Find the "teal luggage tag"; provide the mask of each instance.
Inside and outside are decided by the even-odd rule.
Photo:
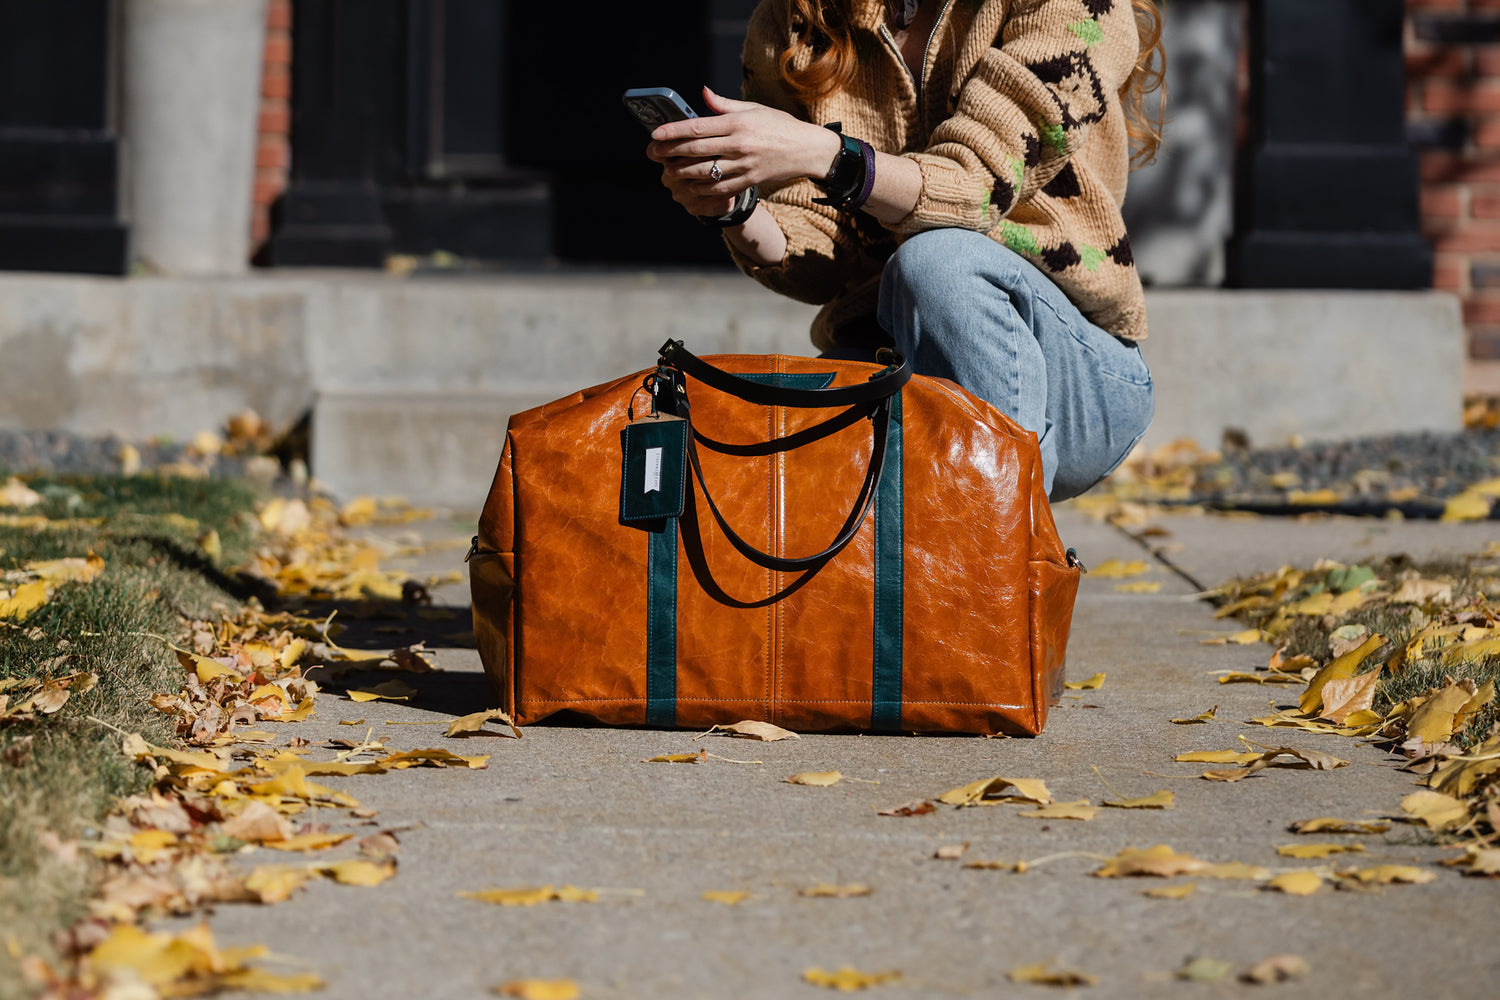
[[[631,524],[681,517],[684,505],[686,480],[686,458],[688,423],[682,418],[658,412],[631,421],[621,433],[623,457],[620,502],[620,522]]]

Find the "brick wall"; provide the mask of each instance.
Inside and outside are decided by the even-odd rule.
[[[1407,133],[1421,160],[1421,206],[1424,235],[1432,241],[1435,253],[1434,286],[1457,293],[1462,299],[1471,359],[1500,361],[1500,0],[1406,0]]]
[[[269,0],[259,116],[251,236],[252,254],[257,253],[270,234],[269,207],[286,187],[290,162],[291,27],[291,0]]]

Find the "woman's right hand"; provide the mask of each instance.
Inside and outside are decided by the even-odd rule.
[[[662,182],[669,190],[675,200],[692,215],[715,217],[728,214],[735,206],[737,196],[702,192],[704,187],[703,164],[712,164],[712,158],[675,157],[663,162]]]

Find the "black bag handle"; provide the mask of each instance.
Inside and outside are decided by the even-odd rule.
[[[690,466],[712,514],[732,546],[746,558],[763,568],[785,572],[816,570],[851,543],[873,505],[884,466],[891,416],[890,399],[911,379],[910,363],[893,351],[895,361],[865,383],[836,388],[807,390],[775,386],[739,377],[715,367],[691,354],[677,341],[669,341],[662,347],[662,364],[675,370],[671,403],[688,425],[687,448]],[[804,557],[779,557],[763,551],[748,543],[732,529],[713,499],[704,478],[696,447],[697,432],[692,428],[690,404],[682,374],[690,374],[706,384],[747,401],[768,405],[811,407],[870,404],[873,427],[872,451],[866,475],[850,512],[834,540],[823,551]]]

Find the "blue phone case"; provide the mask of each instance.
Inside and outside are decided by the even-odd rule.
[[[698,117],[697,113],[670,87],[627,89],[622,99],[628,111],[650,131],[663,123]]]

